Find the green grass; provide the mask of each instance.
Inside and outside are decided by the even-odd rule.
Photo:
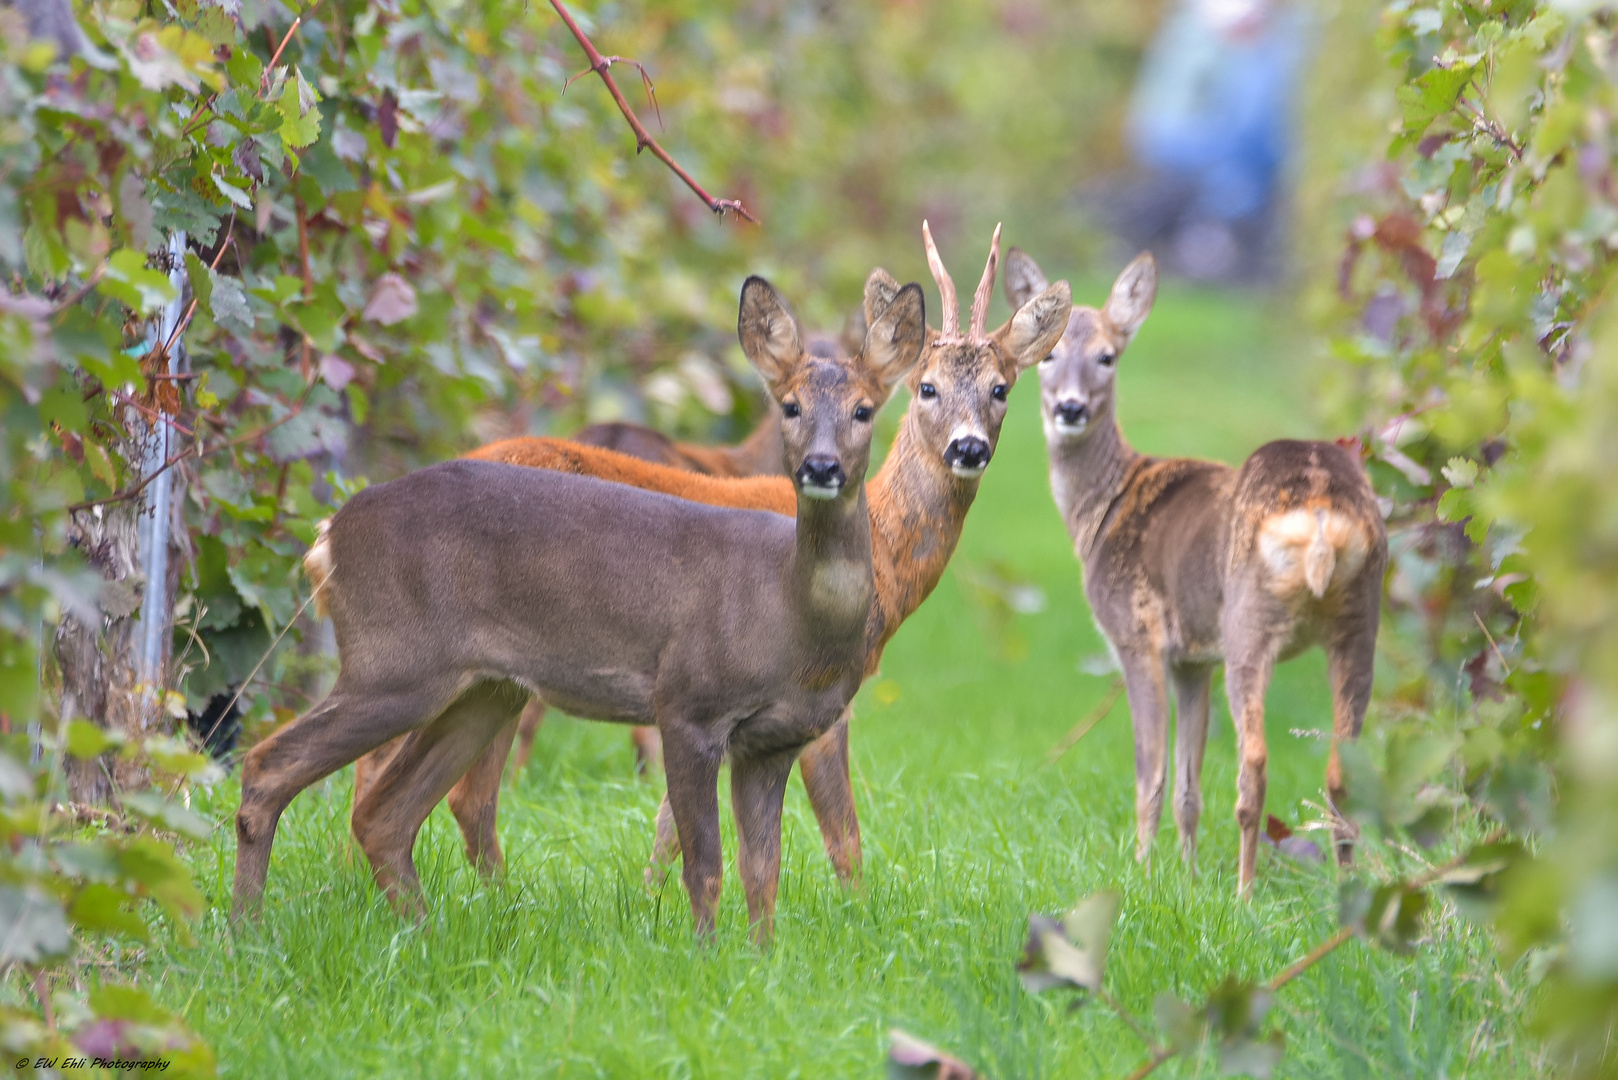
[[[1038,584],[1049,600],[1043,613],[1014,616],[979,604],[954,570],[889,647],[882,677],[861,691],[854,730],[855,784],[865,838],[866,886],[852,896],[835,883],[800,785],[789,789],[776,947],[762,955],[747,944],[740,885],[728,876],[715,946],[696,945],[677,878],[649,896],[640,879],[660,787],[631,779],[629,742],[621,730],[552,717],[528,774],[508,779],[500,819],[510,878],[486,887],[464,863],[452,821],[440,807],[416,849],[433,914],[425,929],[398,921],[382,903],[347,840],[348,772],[299,798],[281,822],[262,924],[232,930],[225,921],[234,851],[230,828],[192,855],[200,883],[215,904],[190,948],[169,944],[152,960],[166,996],[217,1049],[224,1073],[237,1076],[880,1077],[888,1028],[899,1025],[1000,1077],[1124,1077],[1145,1055],[1139,1041],[1107,1011],[1024,994],[1013,972],[1030,910],[1059,911],[1095,888],[1119,888],[1123,900],[1107,978],[1110,990],[1144,1016],[1164,989],[1194,999],[1228,974],[1268,979],[1335,929],[1336,872],[1262,856],[1256,902],[1234,900],[1233,733],[1219,688],[1208,757],[1200,877],[1182,870],[1170,824],[1150,874],[1133,861],[1132,739],[1123,703],[1055,766],[1043,765],[1047,751],[1106,691],[1109,679],[1081,672],[1080,662],[1104,650],[1082,598],[1079,571],[1049,496],[1032,379],[1014,393],[1011,417],[956,557],[956,568],[979,567]],[[1517,1038],[1520,1001],[1482,934],[1446,917],[1414,957],[1395,957],[1353,942],[1283,991],[1277,1021],[1288,1040],[1280,1077],[1519,1076],[1530,1070]],[[1121,366],[1122,417],[1139,449],[1237,459],[1270,437],[1312,434],[1306,384],[1252,299],[1170,289]],[[1298,822],[1323,786],[1324,744],[1289,732],[1327,726],[1330,709],[1318,656],[1283,665],[1270,693],[1270,812]],[[1160,1076],[1216,1075],[1214,1062],[1171,1061]],[[237,794],[226,784],[203,807],[227,822]]]

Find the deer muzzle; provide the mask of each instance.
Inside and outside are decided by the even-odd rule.
[[[797,471],[795,477],[798,487],[806,497],[816,499],[834,499],[839,495],[846,481],[846,477],[839,461],[828,455],[811,455],[804,460]]]
[[[964,436],[951,441],[944,454],[944,462],[958,478],[976,478],[982,475],[992,455],[992,449],[986,440],[978,436]]]

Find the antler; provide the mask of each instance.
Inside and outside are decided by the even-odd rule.
[[[928,223],[924,218],[922,230],[929,267],[941,294],[942,322],[942,339],[959,338],[959,313],[955,288],[939,254],[930,231]]]
[[[991,249],[982,278],[975,293],[968,332],[970,339],[974,341],[982,340],[985,336],[985,324],[999,259],[1001,226],[998,222],[991,243]]]

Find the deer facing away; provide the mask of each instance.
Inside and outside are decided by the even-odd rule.
[[[353,826],[378,882],[399,908],[421,911],[420,885],[410,852],[425,816],[495,738],[509,734],[529,693],[538,693],[577,717],[657,725],[664,738],[668,791],[682,846],[684,880],[698,933],[711,933],[721,882],[717,779],[721,760],[729,756],[740,873],[755,936],[770,937],[779,870],[781,805],[790,766],[801,748],[832,725],[861,682],[873,581],[865,481],[874,413],[918,359],[926,337],[920,287],[906,285],[870,329],[861,356],[846,364],[808,356],[794,317],[768,282],[752,277],[743,285],[738,329],[741,344],[783,411],[783,442],[797,501],[796,518],[700,505],[590,478],[481,461],[453,460],[362,491],[335,514],[305,561],[335,628],[342,668],[327,699],[253,748],[243,764],[235,891],[238,912],[260,903],[278,817],[298,791],[390,740],[407,735],[355,806]]]
[[[1083,566],[1086,597],[1123,673],[1135,737],[1137,857],[1145,861],[1158,827],[1167,779],[1170,694],[1177,714],[1173,808],[1185,859],[1194,862],[1212,670],[1224,662],[1228,699],[1238,735],[1239,773],[1235,814],[1241,831],[1238,894],[1251,896],[1266,787],[1265,694],[1275,664],[1318,643],[1328,655],[1333,705],[1333,738],[1326,787],[1335,804],[1343,789],[1338,744],[1360,733],[1371,687],[1386,546],[1385,528],[1362,467],[1344,448],[1328,442],[1277,441],[1258,448],[1239,469],[1215,462],[1148,457],[1129,447],[1115,417],[1116,362],[1150,311],[1156,292],[1156,263],[1145,253],[1123,270],[1102,310],[1075,306],[1062,340],[1038,369],[1053,494]],[[1043,287],[1044,275],[1030,257],[1013,247],[1007,257],[1006,294],[1013,304]],[[1351,857],[1351,833],[1340,823],[1336,837],[1339,860]]]
[[[876,594],[867,625],[866,677],[876,673],[885,644],[937,585],[952,554],[1003,424],[1008,395],[1019,374],[1048,353],[1067,325],[1071,299],[1066,281],[1048,286],[1019,307],[1006,325],[991,333],[982,326],[998,260],[998,231],[966,335],[960,334],[954,318],[954,288],[928,233],[924,237],[945,304],[944,331],[929,331],[929,346],[909,378],[912,398],[885,463],[868,484]],[[786,478],[716,479],[634,461],[619,454],[545,438],[517,438],[492,444],[472,454],[476,458],[595,476],[714,505],[795,513],[793,486]],[[802,752],[799,767],[831,861],[844,881],[858,877],[861,837],[849,777],[847,712],[829,730]],[[498,872],[502,863],[495,831],[500,780],[510,744],[510,735],[495,740],[449,794],[449,804],[461,828],[469,860],[484,873]],[[883,270],[874,270],[866,284],[866,318],[875,323],[900,290],[896,281]],[[679,851],[668,800],[660,812],[654,864],[669,862]],[[370,782],[357,774],[356,789]],[[362,761],[364,775],[376,767]]]

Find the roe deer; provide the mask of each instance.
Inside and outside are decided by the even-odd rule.
[[[929,261],[944,300],[944,331],[928,331],[930,346],[908,379],[913,395],[884,465],[868,484],[876,594],[867,625],[866,678],[877,671],[884,645],[937,585],[952,554],[1002,426],[1009,392],[1021,372],[1049,353],[1067,325],[1071,299],[1067,283],[1058,281],[1024,303],[1002,328],[987,334],[983,326],[998,260],[997,229],[966,336],[959,334],[953,286],[924,224]],[[618,454],[545,438],[516,438],[489,445],[472,457],[596,476],[715,505],[795,513],[796,502],[791,483],[784,478],[716,479],[631,460]],[[832,728],[803,751],[798,763],[830,859],[842,880],[855,879],[860,867],[860,834],[848,773],[848,710]],[[463,832],[468,858],[484,873],[496,873],[502,864],[495,828],[500,783],[511,735],[496,740],[449,794],[449,804]],[[877,322],[900,288],[886,271],[875,270],[865,285],[866,319]],[[660,809],[654,865],[670,861],[679,850],[669,801]]]
[[[1276,441],[1258,448],[1238,470],[1220,463],[1142,456],[1125,442],[1115,416],[1115,364],[1153,306],[1156,290],[1156,263],[1145,253],[1125,267],[1102,310],[1075,306],[1065,336],[1038,370],[1053,493],[1083,566],[1086,596],[1123,672],[1135,737],[1137,857],[1145,861],[1158,827],[1166,782],[1170,689],[1177,713],[1174,813],[1186,861],[1194,862],[1212,671],[1223,660],[1230,708],[1238,734],[1239,772],[1236,815],[1241,831],[1238,893],[1251,896],[1266,786],[1264,698],[1274,664],[1319,643],[1328,653],[1333,704],[1333,740],[1326,785],[1334,805],[1343,790],[1338,744],[1360,733],[1370,691],[1386,548],[1385,528],[1361,464],[1342,448],[1327,442]],[[1012,303],[1043,287],[1044,275],[1024,252],[1009,250],[1005,291]],[[1351,833],[1340,823],[1336,838],[1341,862],[1351,857]]]
[[[871,328],[860,357],[845,364],[806,356],[795,319],[771,285],[755,276],[743,284],[737,328],[742,346],[782,409],[784,456],[797,493],[795,521],[775,514],[710,507],[595,479],[483,461],[457,459],[357,493],[326,525],[305,561],[336,631],[342,669],[327,699],[253,748],[243,764],[235,891],[238,912],[260,903],[277,820],[296,793],[389,740],[407,734],[354,807],[353,826],[379,884],[399,908],[422,912],[421,887],[410,852],[426,815],[496,737],[507,739],[528,693],[538,693],[576,716],[626,723],[656,723],[664,736],[668,790],[682,845],[684,881],[698,934],[711,934],[722,877],[716,779],[722,758],[730,757],[733,810],[739,825],[738,862],[755,939],[770,938],[779,870],[781,805],[790,766],[801,748],[832,725],[860,684],[874,584],[864,483],[874,414],[921,355],[926,329],[921,288],[906,285]]]
[[[615,451],[641,460],[710,476],[737,478],[780,474],[783,451],[780,432],[780,415],[773,402],[753,430],[740,444],[711,446],[676,441],[663,433],[639,424],[619,421],[591,424],[568,437],[575,443]],[[860,350],[868,324],[861,309],[837,337],[825,334],[807,334],[805,344],[809,354],[828,359],[847,359]],[[661,768],[661,743],[655,727],[641,726],[631,728],[636,774],[644,776],[650,768]],[[536,698],[525,709],[518,724],[517,770],[526,769],[538,729],[543,720],[547,706]],[[500,459],[475,452],[466,456],[495,461]],[[563,470],[589,475],[589,470],[577,467]],[[628,483],[620,477],[596,474],[605,479]]]

